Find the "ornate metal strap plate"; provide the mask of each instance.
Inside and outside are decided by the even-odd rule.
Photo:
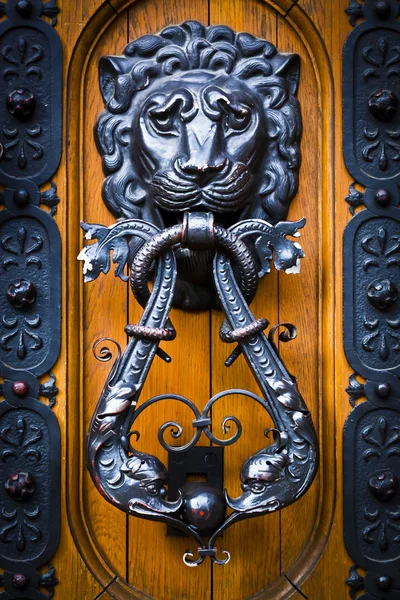
[[[353,217],[347,225],[344,235],[344,346],[347,359],[355,373],[351,376],[348,391],[353,409],[346,422],[344,433],[344,537],[347,550],[354,562],[348,580],[351,597],[367,600],[397,598],[400,593],[400,463],[400,387],[398,378],[400,374],[400,218],[398,187],[400,183],[400,24],[398,20],[399,6],[397,1],[366,0],[364,4],[352,1],[347,11],[354,26],[358,17],[366,17],[347,38],[343,59],[343,117],[344,155],[347,168],[355,180],[346,199]],[[362,203],[366,206],[365,210],[354,212]],[[362,577],[357,571],[358,566],[367,573]],[[366,401],[355,407],[356,401],[364,397]],[[366,187],[362,192],[356,187],[356,183]],[[359,591],[366,591],[362,596],[357,595]]]
[[[0,23],[0,75],[3,97],[0,106],[0,182],[4,187],[0,200],[4,207],[0,214],[0,269],[1,277],[0,314],[0,375],[5,379],[0,391],[4,398],[0,403],[0,567],[4,570],[0,575],[0,598],[48,598],[57,583],[53,567],[49,565],[47,573],[41,573],[38,569],[50,561],[59,543],[60,525],[60,435],[58,422],[51,409],[58,391],[51,370],[58,357],[60,346],[61,248],[59,230],[53,218],[59,200],[53,181],[41,192],[39,185],[46,183],[57,169],[61,154],[61,45],[58,35],[42,17],[51,17],[53,27],[59,10],[54,0],[44,3],[39,0],[10,0],[0,3],[0,15],[7,17]],[[47,382],[41,383],[38,378],[47,373]]]
[[[299,73],[299,56],[280,54],[270,42],[221,26],[205,27],[195,20],[167,28],[157,35],[147,35],[127,45],[122,57],[103,57],[99,63],[100,85],[106,107],[96,124],[96,134],[106,176],[102,198],[115,216],[124,217],[111,227],[82,223],[87,239],[94,241],[79,254],[87,282],[110,270],[112,250],[117,275],[126,281],[125,266],[130,266],[129,282],[134,296],[145,309],[139,324],[125,326],[130,341],[123,353],[120,348],[96,408],[87,440],[87,465],[96,486],[105,499],[131,515],[161,521],[193,537],[198,547],[183,557],[188,566],[198,566],[208,557],[218,565],[229,561],[229,551],[217,552],[216,541],[225,529],[240,520],[272,512],[292,504],[305,493],[313,481],[318,465],[317,439],[310,414],[293,377],[286,369],[273,340],[277,325],[266,337],[267,319],[256,319],[248,307],[257,290],[258,278],[270,271],[271,260],[277,269],[297,273],[303,252],[294,240],[306,221],[283,222],[297,187],[301,122],[296,92]],[[221,398],[231,394],[248,396],[261,405],[276,425],[266,432],[272,442],[245,461],[241,470],[242,493],[237,499],[209,484],[185,484],[176,499],[167,498],[167,470],[157,457],[136,450],[133,439],[135,419],[150,405],[171,398],[193,411],[193,437],[186,445],[170,445],[163,436],[169,429],[177,441],[183,432],[179,423],[167,422],[159,428],[159,442],[170,454],[191,450],[204,433],[217,447],[233,444],[243,432],[238,418],[228,414],[221,423],[225,435],[229,421],[236,429],[231,437],[218,438],[211,408]],[[216,304],[226,314],[219,333],[223,342],[238,344],[225,363],[229,366],[243,353],[263,395],[259,396],[246,390],[227,390],[213,396],[200,411],[190,399],[169,393],[139,402],[143,385],[156,354],[169,363],[170,357],[158,347],[161,340],[173,340],[176,332],[168,316],[173,303],[182,308],[205,308]],[[110,360],[111,350],[99,340],[93,349],[98,360]],[[293,325],[285,324],[280,340],[287,341],[297,335]],[[154,284],[151,293],[147,285],[154,265]]]

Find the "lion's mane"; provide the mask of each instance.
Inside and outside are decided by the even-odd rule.
[[[149,87],[153,80],[163,77],[173,77],[176,73],[199,69],[214,73],[223,72],[245,81],[248,85],[262,100],[266,117],[268,142],[265,151],[262,183],[251,206],[245,208],[241,218],[263,218],[274,223],[286,218],[290,203],[297,190],[299,168],[301,159],[299,145],[301,130],[301,115],[296,93],[299,70],[298,56],[278,53],[274,45],[247,33],[237,33],[225,26],[204,26],[196,21],[186,21],[180,25],[166,27],[157,35],[145,35],[127,45],[122,57],[102,57],[99,65],[100,81],[105,107],[95,126],[95,137],[103,162],[103,169],[106,176],[103,186],[103,200],[115,217],[133,218],[137,217],[161,224],[154,207],[148,205],[146,189],[138,167],[132,157],[130,130],[135,107],[134,96]]]

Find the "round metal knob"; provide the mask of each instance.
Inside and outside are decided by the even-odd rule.
[[[391,308],[397,300],[398,296],[398,291],[396,286],[390,279],[377,279],[370,283],[367,290],[368,301],[377,309],[384,312]]]
[[[29,579],[24,574],[20,573],[16,573],[13,577],[12,582],[13,587],[17,589],[24,589],[28,586],[29,582]]]
[[[386,591],[390,589],[392,584],[392,580],[390,576],[380,575],[377,582],[377,586],[381,591]]]
[[[376,392],[378,396],[382,399],[384,399],[388,397],[391,391],[391,386],[390,384],[386,382],[381,382],[383,383],[379,383],[376,387]]]
[[[31,115],[35,108],[36,104],[36,100],[34,94],[30,90],[23,88],[17,88],[8,95],[6,99],[6,106],[9,113],[17,119],[22,121],[27,119]]]
[[[379,120],[387,121],[392,119],[398,111],[398,99],[395,93],[388,89],[380,89],[375,91],[370,95],[368,103],[369,108],[372,115]]]
[[[226,507],[224,496],[215,486],[206,483],[196,482],[185,484],[181,489],[183,501],[182,516],[185,523],[195,528],[199,531],[212,531],[218,528],[222,523],[225,517]]]
[[[389,191],[384,189],[378,189],[375,194],[375,200],[380,206],[384,207],[388,205],[390,203],[391,199],[391,195]]]
[[[390,501],[397,492],[399,483],[397,477],[389,470],[383,470],[374,474],[369,480],[369,488],[374,497],[378,500],[382,502]]]
[[[19,397],[25,397],[28,392],[29,387],[28,386],[24,381],[15,381],[12,386],[12,390],[15,395]]]
[[[385,19],[389,17],[390,15],[390,3],[385,0],[381,0],[376,2],[374,8],[376,15],[380,18]]]
[[[26,280],[21,280],[10,284],[7,291],[7,296],[10,303],[16,308],[23,308],[28,306],[34,303],[36,299],[36,289],[35,285],[31,282]]]
[[[15,202],[20,206],[25,206],[29,203],[30,199],[30,195],[28,191],[22,188],[15,190],[13,197]]]
[[[16,9],[19,15],[25,18],[29,17],[31,15],[33,7],[31,0],[19,0],[16,5]]]
[[[35,488],[35,481],[33,477],[30,473],[26,472],[16,472],[11,475],[7,480],[5,484],[5,488],[10,496],[14,500],[21,501],[27,498],[34,492]]]

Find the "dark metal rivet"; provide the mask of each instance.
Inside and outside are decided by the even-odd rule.
[[[367,296],[370,304],[380,311],[385,312],[391,308],[394,305],[398,298],[398,292],[397,287],[390,279],[377,279],[369,284],[367,291]]]
[[[36,299],[37,294],[35,285],[31,282],[26,280],[19,280],[21,281],[14,282],[9,285],[7,292],[7,297],[10,303],[16,308],[23,308],[28,306],[34,303]]]
[[[23,381],[17,381],[13,383],[12,387],[12,391],[16,396],[21,397],[25,397],[28,392],[29,387],[27,383]]]
[[[368,104],[371,114],[379,120],[387,121],[392,119],[398,110],[398,99],[395,93],[388,89],[380,89],[373,92],[369,97]]]
[[[391,199],[391,195],[389,191],[384,189],[378,189],[375,194],[375,201],[381,206],[386,206],[390,203]]]
[[[30,195],[28,191],[22,188],[21,189],[17,189],[14,193],[14,200],[18,205],[23,206],[27,205],[29,203],[30,199]]]
[[[23,501],[33,493],[35,489],[35,481],[33,477],[30,473],[26,472],[15,472],[6,480],[5,487],[10,497],[17,501]]]
[[[375,473],[369,480],[369,488],[373,496],[378,500],[382,502],[386,502],[391,500],[395,495],[397,493],[399,482],[397,478],[392,471],[388,470],[383,470]]]
[[[375,3],[374,9],[377,16],[383,19],[389,18],[390,14],[390,3],[384,0],[382,0]]]
[[[392,584],[392,580],[390,576],[381,575],[383,576],[379,576],[377,584],[377,586],[379,589],[384,591],[389,590]]]
[[[21,573],[17,573],[13,576],[12,583],[13,587],[17,588],[18,589],[24,589],[28,586],[29,582],[29,580],[26,575],[25,575]]]
[[[387,383],[379,383],[376,388],[376,392],[379,397],[382,398],[387,398],[389,395],[391,391],[391,385]]]
[[[19,0],[17,3],[16,8],[17,12],[23,17],[28,17],[31,15],[33,7],[31,0]]]
[[[6,98],[6,106],[8,111],[11,115],[19,120],[24,121],[31,115],[35,108],[36,104],[36,100],[34,94],[29,89],[21,88],[17,88],[10,93]]]

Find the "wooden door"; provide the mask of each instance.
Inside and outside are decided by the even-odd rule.
[[[60,392],[54,410],[62,430],[62,461],[61,542],[53,561],[59,582],[54,598],[78,600],[148,598],[163,600],[239,600],[250,597],[275,600],[287,598],[335,600],[348,597],[347,579],[352,562],[343,545],[342,429],[350,408],[345,390],[351,370],[344,356],[342,341],[342,235],[350,216],[345,199],[351,179],[343,163],[341,123],[341,59],[343,44],[351,29],[346,11],[348,0],[108,0],[61,1],[56,28],[63,45],[63,156],[56,178],[60,202],[56,218],[62,240],[62,350],[54,370]],[[271,41],[282,52],[297,52],[302,63],[298,95],[303,119],[302,156],[298,191],[290,207],[289,220],[308,219],[301,238],[305,255],[299,275],[271,272],[260,284],[252,309],[257,318],[266,317],[271,323],[290,322],[298,327],[298,338],[279,348],[290,372],[295,374],[316,426],[320,447],[320,468],[311,489],[298,501],[280,512],[238,523],[223,535],[223,547],[230,549],[231,561],[223,567],[206,561],[196,569],[185,566],[181,556],[192,544],[187,538],[166,536],[166,525],[129,517],[106,502],[97,491],[84,465],[85,438],[95,406],[107,377],[109,364],[96,361],[91,349],[98,338],[109,337],[126,346],[125,324],[138,322],[142,310],[128,293],[126,284],[110,274],[84,286],[77,256],[83,244],[79,221],[109,225],[115,221],[100,197],[104,174],[93,136],[94,122],[104,106],[98,83],[98,61],[104,55],[121,55],[129,40],[193,18],[207,25],[221,24]],[[242,388],[257,392],[257,387],[242,357],[228,370],[223,364],[230,349],[218,339],[222,315],[218,310],[187,312],[175,308],[171,313],[178,337],[166,347],[172,358],[171,365],[155,359],[142,398],[166,392],[184,395],[202,408],[212,395],[227,388]],[[264,430],[272,425],[261,408],[247,399],[229,396],[216,405],[212,417],[218,425],[226,415],[235,414],[244,426],[240,442],[225,449],[224,486],[234,495],[240,492],[239,472],[244,459],[265,445]],[[179,421],[187,438],[191,435],[191,415],[178,405],[161,403],[148,410],[136,424],[141,433],[137,448],[156,455],[165,463],[168,457],[157,441],[157,428],[167,420]]]

